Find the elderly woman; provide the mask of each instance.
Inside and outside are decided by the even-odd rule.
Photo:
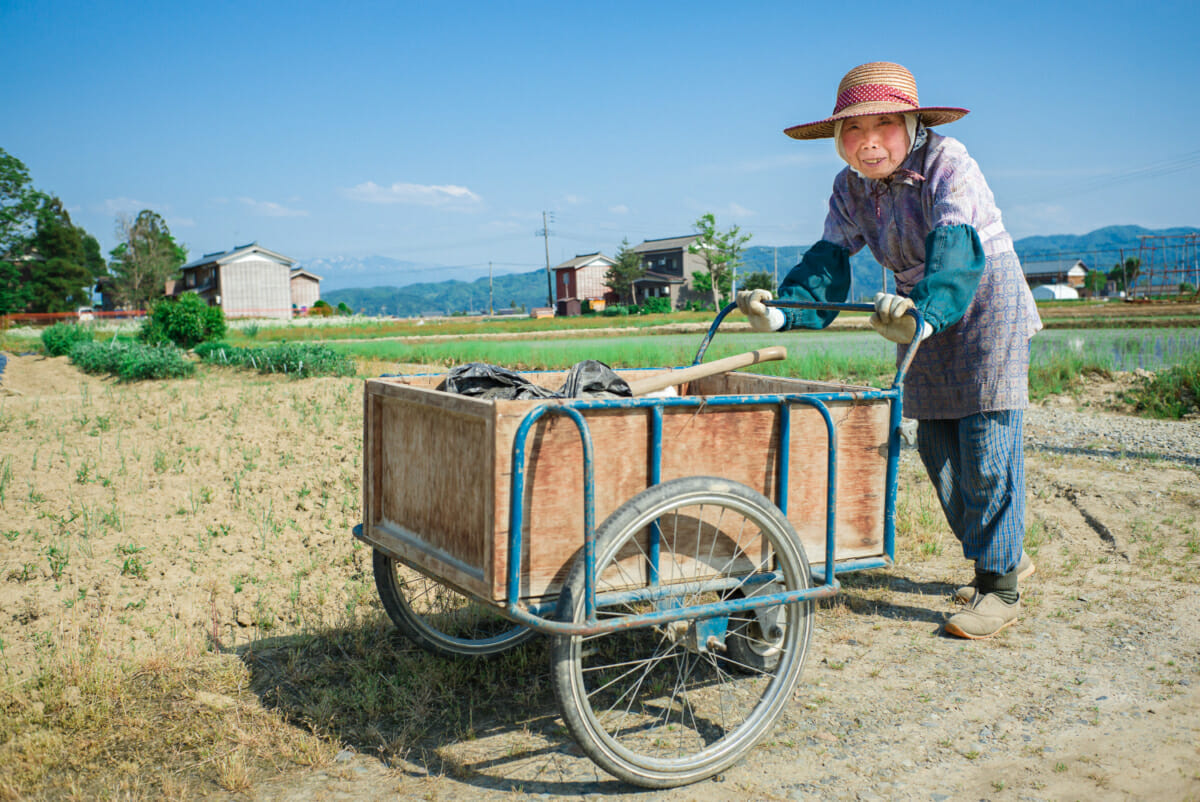
[[[964,638],[986,638],[1017,621],[1020,610],[1019,580],[1033,573],[1034,566],[1023,551],[1025,498],[1023,454],[1023,411],[1028,403],[1029,339],[1042,327],[1028,286],[984,175],[961,143],[929,129],[965,116],[965,108],[920,106],[914,77],[899,64],[876,62],[855,67],[841,80],[832,116],[785,130],[795,139],[833,138],[838,155],[849,165],[836,175],[822,239],[809,249],[778,289],[782,300],[845,302],[851,285],[850,256],[865,246],[894,274],[896,293],[878,293],[870,323],[882,336],[898,343],[898,360],[913,340],[922,342],[908,373],[904,398],[904,415],[918,419],[918,450],[951,527],[974,566],[974,581],[958,589],[955,599],[966,606],[946,621],[945,632]],[[798,327],[824,328],[837,312],[768,308],[769,292],[740,291],[737,304],[756,330],[769,331]],[[923,331],[905,312],[914,306],[923,314]]]

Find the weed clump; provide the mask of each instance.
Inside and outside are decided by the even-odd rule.
[[[70,352],[70,361],[85,372],[94,375],[114,375],[122,381],[132,381],[174,378],[186,378],[194,375],[196,366],[194,362],[187,360],[181,350],[172,346],[150,346],[113,341],[106,344],[91,342],[77,344]]]
[[[1122,400],[1129,404],[1139,413],[1147,417],[1166,419],[1181,419],[1189,414],[1200,413],[1200,355],[1193,355],[1182,363],[1164,371],[1142,378],[1141,386],[1122,392]]]
[[[222,342],[203,343],[195,349],[196,354],[207,363],[233,366],[256,370],[261,373],[281,373],[297,378],[305,378],[319,376],[332,376],[337,377],[352,376],[357,372],[353,359],[325,345],[317,343],[286,343],[260,348],[237,348]]]
[[[54,324],[43,331],[41,337],[43,348],[48,356],[61,356],[69,354],[76,343],[93,342],[93,332],[88,326],[59,322]]]

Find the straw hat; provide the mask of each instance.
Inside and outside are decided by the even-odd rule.
[[[789,136],[798,139],[814,139],[833,137],[835,121],[858,116],[918,112],[927,127],[955,121],[969,112],[965,109],[950,107],[920,107],[915,79],[907,69],[898,64],[886,62],[874,62],[855,67],[846,74],[839,85],[833,114],[823,120],[787,128],[784,132]]]

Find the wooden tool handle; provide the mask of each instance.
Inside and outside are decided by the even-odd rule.
[[[633,396],[642,395],[686,382],[746,367],[761,362],[781,360],[786,358],[786,348],[782,346],[772,346],[744,353],[707,363],[687,367],[628,382]]]

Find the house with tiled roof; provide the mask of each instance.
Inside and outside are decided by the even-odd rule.
[[[698,234],[647,240],[629,249],[641,257],[645,275],[634,282],[635,303],[642,304],[648,297],[670,297],[672,309],[677,309],[690,300],[707,300],[693,290],[693,273],[707,271],[703,256],[689,252],[689,247],[698,239]]]
[[[319,298],[319,284],[321,277],[295,267],[296,261],[252,242],[226,251],[207,253],[181,267],[182,278],[174,284],[173,293],[196,292],[211,305],[220,306],[228,318],[255,317],[290,319],[293,315],[293,308],[304,309],[312,306]]]
[[[1083,288],[1089,267],[1081,260],[1040,261],[1026,261],[1022,263],[1028,284],[1032,287],[1043,285],[1062,285],[1075,288]]]
[[[600,252],[576,255],[553,268],[556,300],[555,312],[559,317],[581,314],[585,301],[593,311],[598,311],[606,306],[606,297],[612,294],[606,282],[606,273],[616,261]]]

